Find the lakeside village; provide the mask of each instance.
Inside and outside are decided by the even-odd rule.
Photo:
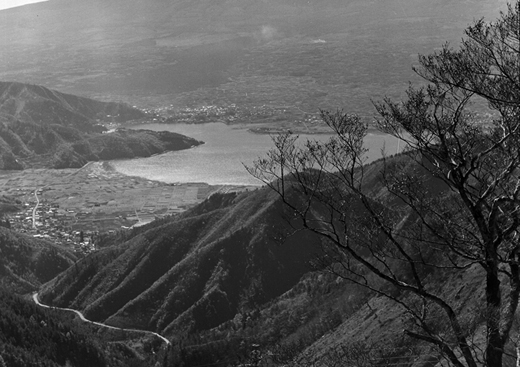
[[[33,190],[25,188],[17,188],[14,196],[22,207],[21,211],[4,215],[0,221],[0,225],[34,237],[49,240],[56,244],[67,247],[77,253],[86,254],[96,250],[96,239],[105,234],[112,234],[120,230],[126,230],[136,226],[142,225],[165,216],[180,213],[191,207],[217,189],[205,184],[189,184],[163,187],[175,192],[184,191],[174,199],[177,203],[182,202],[186,205],[173,206],[163,200],[164,195],[156,191],[161,187],[153,182],[147,194],[142,196],[155,199],[144,206],[137,202],[137,209],[123,204],[121,197],[114,198],[118,205],[106,200],[95,198],[87,193],[87,198],[83,203],[63,204],[63,198],[53,197],[53,190],[48,187]],[[131,201],[131,194],[124,198]],[[50,200],[46,200],[45,196],[49,196]]]
[[[213,188],[204,184],[188,184],[171,187],[165,186],[171,192],[184,190],[175,201],[185,203],[174,207],[168,202],[164,202],[163,195],[156,190],[160,188],[156,183],[148,186],[149,191],[143,197],[154,198],[147,204],[142,204],[137,201],[136,206],[131,207],[122,203],[122,198],[115,197],[111,200],[100,199],[98,195],[91,195],[87,192],[85,201],[72,204],[64,203],[64,198],[57,198],[53,196],[53,190],[49,187],[40,188],[36,190],[37,202],[34,190],[23,188],[16,189],[16,197],[23,209],[15,213],[6,214],[0,221],[0,225],[34,237],[49,240],[56,244],[65,246],[77,253],[86,254],[96,250],[96,239],[105,233],[112,234],[120,230],[126,230],[136,226],[142,225],[164,216],[182,212],[209,195]],[[131,194],[124,198],[131,201]],[[186,199],[191,199],[188,204]],[[49,200],[44,197],[49,196]]]
[[[318,113],[312,113],[303,111],[295,107],[287,106],[273,106],[263,105],[247,107],[240,107],[234,104],[225,106],[207,105],[195,107],[184,107],[180,108],[172,105],[164,107],[152,109],[141,109],[147,115],[146,122],[161,123],[184,123],[191,124],[212,122],[219,121],[227,124],[240,123],[256,123],[270,121],[270,122],[299,120],[304,123],[308,123],[313,124],[322,122]]]
[[[167,183],[123,175],[112,169],[108,162],[91,162],[80,169],[65,169],[61,170],[33,169],[0,173],[0,192],[14,200],[19,210],[7,213],[0,217],[0,225],[7,226],[37,238],[45,239],[68,247],[79,253],[88,253],[95,250],[95,245],[100,236],[148,223],[156,219],[178,214],[199,203],[216,192],[244,191],[254,188],[245,186],[211,185],[204,183]]]
[[[276,134],[288,131],[294,131],[301,133],[319,134],[324,133],[329,134],[330,130],[322,120],[318,111],[314,112],[303,111],[298,106],[274,106],[264,105],[240,107],[235,104],[225,105],[226,106],[208,105],[193,107],[177,107],[173,105],[157,108],[140,108],[146,114],[146,118],[135,122],[139,124],[153,123],[168,124],[184,123],[189,124],[199,124],[213,122],[221,122],[227,124],[250,124],[249,132],[263,134]],[[478,106],[472,116],[474,122],[485,127],[490,126],[495,116],[486,106]],[[103,123],[107,128],[112,129],[119,128],[121,123]],[[373,118],[365,116],[369,127],[375,128]]]

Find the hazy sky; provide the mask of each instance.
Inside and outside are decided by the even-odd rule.
[[[1,10],[14,7],[37,2],[45,1],[47,0],[0,0],[0,10]]]

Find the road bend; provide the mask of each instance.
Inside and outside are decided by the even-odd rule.
[[[167,344],[165,345],[171,345],[170,341],[165,337],[157,333],[151,331],[136,329],[129,329],[116,327],[98,322],[93,321],[89,320],[84,316],[82,312],[73,309],[67,308],[56,307],[43,304],[39,300],[38,293],[34,293],[32,296],[33,300],[37,305],[41,307],[50,309],[66,311],[75,313],[82,321],[102,327],[110,329],[125,331],[136,332],[140,333],[153,335],[159,338]]]

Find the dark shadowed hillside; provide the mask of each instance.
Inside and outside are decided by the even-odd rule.
[[[300,360],[302,365],[319,365],[320,357],[324,366],[349,360],[357,348],[363,348],[374,361],[402,357],[399,361],[408,365],[423,352],[438,361],[439,355],[422,344],[396,333],[407,319],[406,314],[399,306],[359,286],[346,281],[336,274],[311,270],[327,267],[327,257],[319,259],[323,254],[321,240],[309,232],[295,231],[299,226],[282,207],[279,197],[266,188],[243,194],[215,194],[201,204],[180,216],[151,223],[145,227],[121,234],[104,243],[105,248],[85,258],[44,286],[41,295],[43,300],[53,305],[83,310],[88,317],[115,325],[153,330],[171,337],[174,345],[164,366],[209,364],[224,359],[230,361],[251,361],[258,346],[280,364]],[[467,312],[476,298],[482,296],[477,290],[483,275],[474,268],[469,268],[462,277],[431,271],[428,286],[457,300],[457,312]],[[399,202],[385,200],[388,195],[380,184],[383,161],[377,161],[365,169],[366,184],[374,195],[398,210]],[[393,166],[422,175],[422,170],[404,154],[387,160],[387,167]],[[355,218],[362,218],[361,207],[354,198],[348,208]],[[434,181],[426,188],[433,195],[444,195],[444,188]],[[315,219],[327,214],[316,207]],[[411,223],[415,220],[412,214],[405,222]]]
[[[66,269],[77,260],[74,254],[67,250],[52,243],[14,232],[9,229],[0,226],[0,286],[4,287],[18,293],[26,293],[36,290],[41,284],[46,282],[53,278]]]
[[[281,213],[280,202],[271,191],[265,189],[237,196],[216,194],[200,206],[180,217],[136,231],[121,243],[104,249],[84,259],[47,285],[42,292],[42,298],[52,304],[82,309],[88,317],[116,325],[156,330],[171,335],[181,331],[191,333],[212,328],[232,319],[242,308],[266,303],[292,288],[309,269],[309,263],[319,249],[317,239],[309,233],[299,232],[282,245],[279,240],[291,229]]]
[[[43,123],[48,120],[61,125],[68,125],[83,131],[95,131],[100,129],[90,122],[98,120],[102,122],[115,121],[125,121],[143,118],[145,114],[139,110],[123,103],[103,102],[50,90],[41,86],[28,84],[5,82],[0,82],[0,116],[36,123]]]
[[[21,206],[21,202],[9,196],[3,195],[0,198],[0,219],[5,214],[19,211]]]
[[[58,168],[80,167],[88,161],[149,156],[166,151],[185,149],[201,143],[179,134],[160,132],[120,130],[108,133],[102,122],[135,120],[145,117],[144,113],[123,103],[108,103],[61,93],[40,86],[17,83],[0,82],[0,169],[21,169],[26,166],[32,167],[39,166]]]
[[[52,314],[27,301],[4,290],[0,289],[0,356],[0,365],[14,367],[43,366],[55,367],[66,365],[80,367],[100,367],[109,366],[107,359],[103,354],[101,341],[86,329],[76,326],[69,320],[56,314]]]
[[[75,320],[71,313],[43,309],[32,302],[0,287],[0,365],[12,367],[57,367],[61,366],[80,367],[103,367],[156,366],[156,359],[160,361],[159,353],[155,355],[151,353],[151,343],[138,338],[133,340],[132,348],[127,346],[118,340],[117,334],[112,335]],[[148,352],[134,349],[135,345],[143,342],[148,343]]]

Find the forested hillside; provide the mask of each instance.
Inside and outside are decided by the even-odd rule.
[[[14,294],[8,290],[0,287],[0,365],[11,367],[60,367],[64,366],[79,367],[150,367],[156,365],[156,357],[152,350],[151,343],[144,341],[149,344],[147,350],[139,352],[129,347],[119,340],[125,338],[116,334],[112,335],[74,319],[70,313],[43,309],[32,302]],[[132,340],[133,346],[144,343],[138,338],[134,339],[127,335],[125,340]]]
[[[70,251],[62,247],[53,244],[49,242],[14,232],[9,229],[0,226],[0,286],[1,286],[14,292],[22,294],[37,290],[44,283],[50,280],[65,270],[77,260],[76,256]]]
[[[124,130],[110,132],[101,124],[112,121],[121,122],[144,118],[145,114],[139,110],[122,103],[99,102],[94,100],[61,93],[39,86],[17,83],[0,82],[0,169],[22,169],[26,167],[38,167],[65,168],[80,167],[89,161],[141,157],[173,150],[186,149],[202,143],[179,134],[163,132]]]
[[[309,233],[295,232],[283,245],[280,240],[291,231],[290,218],[284,218],[277,196],[265,188],[251,193],[241,194],[216,194],[199,206],[178,217],[153,223],[126,235],[123,239],[114,240],[114,244],[83,259],[44,287],[41,294],[42,300],[50,304],[84,310],[87,317],[120,326],[141,328],[160,332],[170,336],[180,333],[194,333],[216,327],[234,317],[240,309],[263,304],[291,289],[309,269],[309,263],[319,249],[316,238]]]
[[[55,314],[51,314],[4,289],[0,289],[0,343],[1,347],[0,356],[6,366],[20,367],[39,366],[54,367],[68,365],[83,367],[99,367],[108,366],[107,361],[103,355],[100,343],[95,337],[81,328],[73,325],[66,317],[59,317]]]
[[[299,221],[283,208],[280,197],[267,188],[243,194],[216,194],[198,206],[180,216],[162,220],[106,240],[103,244],[105,248],[85,258],[44,286],[41,295],[43,301],[53,305],[83,310],[87,317],[113,325],[157,331],[173,339],[173,347],[165,364],[171,366],[210,363],[223,359],[234,363],[250,361],[257,348],[276,356],[279,363],[300,358],[306,363],[312,363],[308,356],[345,360],[348,356],[334,354],[335,347],[341,339],[346,352],[357,345],[371,349],[371,358],[387,358],[415,347],[413,356],[403,356],[402,362],[408,362],[422,350],[426,350],[437,358],[436,353],[408,339],[396,339],[391,336],[406,316],[403,310],[372,293],[367,289],[348,282],[338,275],[330,272],[325,242],[308,231],[303,230]],[[393,209],[385,209],[390,216],[401,208],[388,193],[381,180],[384,164],[420,174],[420,168],[406,155],[375,163],[365,168],[365,187]],[[431,288],[454,288],[453,297],[461,297],[459,312],[464,312],[478,294],[469,286],[458,293],[456,279],[447,273],[443,275],[431,272]],[[356,333],[367,332],[364,341],[348,341],[337,336],[319,339],[337,328],[346,328]],[[349,213],[358,218],[363,212],[361,204],[353,197],[348,206]],[[446,190],[433,181],[429,189],[436,195],[444,195]],[[312,218],[320,221],[328,212],[316,207]],[[469,270],[467,283],[478,284],[475,270]]]

